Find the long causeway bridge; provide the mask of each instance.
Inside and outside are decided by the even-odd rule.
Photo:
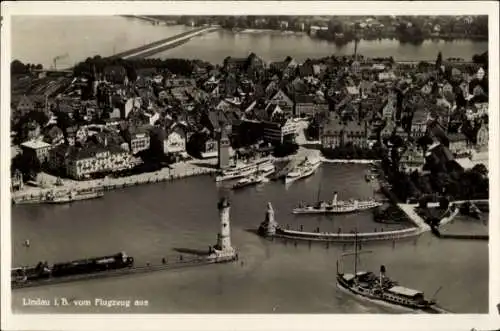
[[[110,58],[137,59],[146,57],[175,47],[188,41],[193,37],[200,35],[204,33],[209,33],[220,28],[217,26],[203,26],[192,30],[151,43],[146,45],[122,52],[115,54]]]

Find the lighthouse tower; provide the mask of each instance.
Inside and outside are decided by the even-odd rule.
[[[230,204],[227,198],[223,198],[219,201],[218,206],[220,218],[220,231],[217,240],[217,244],[213,247],[213,251],[210,257],[223,261],[230,260],[236,258],[236,253],[235,249],[231,246],[230,229]]]

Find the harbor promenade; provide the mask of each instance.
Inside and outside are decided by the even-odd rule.
[[[164,168],[158,171],[117,178],[108,177],[101,179],[79,181],[68,179],[62,179],[62,185],[58,186],[55,185],[57,178],[46,174],[42,174],[44,183],[44,187],[33,187],[25,186],[25,189],[18,191],[12,193],[12,199],[21,203],[30,203],[27,201],[32,201],[36,203],[49,192],[64,192],[70,190],[101,189],[108,190],[119,189],[142,184],[147,184],[178,179],[192,176],[212,174],[216,172],[216,160],[193,160],[191,161],[178,163],[171,166],[171,168]]]
[[[424,220],[415,210],[418,204],[405,204],[401,203],[397,205],[408,217],[414,224],[421,229],[421,232],[426,232],[431,230],[431,228]],[[459,213],[459,208],[457,208],[447,217],[441,219],[440,226],[445,225],[453,221],[453,220]],[[456,201],[450,202],[455,205],[459,205],[468,202],[486,202],[489,200],[469,200],[471,201],[459,200],[461,201]],[[428,206],[430,208],[435,208],[439,206],[439,203],[429,203]]]

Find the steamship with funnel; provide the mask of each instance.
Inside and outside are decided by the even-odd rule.
[[[308,177],[314,174],[321,164],[321,159],[317,158],[311,158],[307,157],[303,162],[298,165],[287,174],[285,178],[285,184],[289,184],[297,180]]]
[[[307,205],[303,206],[301,205],[297,208],[293,209],[293,214],[332,214],[349,213],[366,210],[382,206],[382,203],[375,201],[374,199],[361,201],[355,200],[346,201],[338,200],[337,199],[338,194],[335,191],[333,199],[331,202],[319,201],[314,205]]]
[[[423,292],[401,286],[395,281],[386,276],[386,267],[382,265],[378,276],[371,272],[357,270],[358,255],[362,253],[371,253],[368,251],[362,252],[358,252],[358,241],[355,239],[354,248],[354,253],[345,253],[341,256],[354,255],[354,273],[345,273],[339,269],[340,261],[337,261],[337,287],[345,292],[377,304],[401,309],[412,312],[433,313],[442,313],[447,312],[437,306],[434,299],[426,299]],[[440,288],[436,292],[434,296],[439,292]]]
[[[267,175],[271,174],[274,170],[274,165],[271,158],[267,157],[250,162],[238,162],[232,166],[221,170],[217,173],[216,178],[216,182],[220,182],[228,180],[238,179],[244,177],[245,177],[261,172]]]

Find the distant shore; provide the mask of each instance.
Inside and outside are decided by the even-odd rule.
[[[303,31],[280,30],[266,29],[258,29],[252,28],[254,29],[248,29],[238,30],[237,33],[259,34],[264,33],[280,34],[287,35],[308,35],[307,32]]]
[[[380,160],[360,159],[328,159],[324,157],[321,157],[321,161],[325,163],[333,163],[352,164],[372,164],[377,162],[381,162]]]

